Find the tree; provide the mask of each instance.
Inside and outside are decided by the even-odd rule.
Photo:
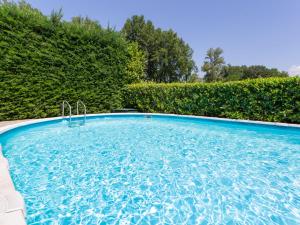
[[[128,75],[128,83],[131,83],[138,82],[144,79],[145,77],[145,72],[144,74],[145,68],[145,57],[144,52],[140,50],[137,43],[133,42],[131,43],[129,43],[127,48],[128,50],[129,55],[128,60],[127,67],[126,71]]]
[[[239,80],[248,79],[260,78],[275,77],[288,77],[288,73],[284,71],[279,71],[278,69],[272,68],[270,69],[262,65],[244,66],[246,65],[240,66],[233,66],[229,65],[223,67],[223,76],[225,81]]]
[[[225,66],[224,65],[222,72],[222,74],[224,81],[234,81],[243,79],[244,73],[247,69],[247,67],[245,66],[232,66],[229,64]]]
[[[146,64],[145,79],[147,80],[159,82],[167,82],[186,81],[196,69],[195,63],[192,59],[192,49],[172,30],[164,31],[158,28],[155,28],[151,21],[145,21],[144,16],[134,16],[127,20],[123,27],[122,32],[126,39],[132,42],[137,42],[141,49],[145,52]]]
[[[203,81],[201,77],[199,77],[199,75],[195,73],[194,73],[189,77],[190,78],[186,81],[190,83],[201,82]]]
[[[101,30],[102,27],[101,26],[98,21],[93,20],[88,17],[76,16],[74,17],[72,17],[71,23],[72,23],[79,26],[84,27],[89,30],[92,30],[97,32]]]
[[[288,77],[288,73],[286,72],[279,71],[278,69],[274,68],[272,68],[270,69],[265,66],[261,65],[253,65],[255,66],[250,66],[245,70],[242,78],[244,79],[251,78],[258,78],[275,77]]]
[[[222,73],[223,67],[225,62],[223,57],[221,55],[223,52],[224,51],[220,48],[210,48],[207,52],[204,63],[202,67],[202,71],[206,73],[204,77],[204,80],[208,82],[222,80]]]
[[[61,8],[57,11],[54,10],[51,12],[50,19],[54,25],[56,25],[60,24],[61,20],[62,20],[63,16],[62,8]]]

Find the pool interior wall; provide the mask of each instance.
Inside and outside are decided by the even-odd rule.
[[[168,114],[146,113],[110,113],[108,114],[93,114],[87,115],[86,119],[89,121],[98,119],[103,118],[103,119],[108,118],[137,118],[141,119],[148,118],[148,119],[155,118],[170,118],[174,120],[187,121],[201,122],[212,123],[222,123],[232,125],[256,127],[261,127],[272,128],[281,130],[283,129],[294,130],[299,131],[300,127],[300,124],[293,124],[273,122],[256,121],[248,120],[244,120],[221,118],[212,117],[196,116],[186,115]],[[21,130],[26,126],[27,128],[41,126],[46,126],[46,125],[59,123],[63,121],[69,121],[69,117],[62,118],[60,117],[54,117],[56,118],[39,119],[21,123],[9,125],[4,127],[0,128],[0,135]],[[83,116],[72,116],[72,122],[81,121],[83,120]]]
[[[166,114],[156,114],[134,113],[122,113],[118,114],[100,114],[87,116],[87,122],[89,121],[101,119],[108,119],[115,118],[113,119],[131,118],[144,120],[145,119],[171,119],[180,122],[192,122],[198,123],[205,122],[205,124],[213,124],[217,123],[222,126],[239,127],[246,127],[250,130],[255,130],[259,129],[266,132],[275,132],[282,133],[286,132],[299,133],[300,129],[300,126],[295,124],[268,123],[264,122],[231,120],[215,118],[211,118],[192,116],[182,116]],[[0,209],[4,208],[0,213],[0,224],[7,224],[11,225],[16,224],[25,224],[25,209],[24,202],[19,193],[15,189],[11,181],[8,170],[7,160],[0,153],[0,166],[1,170],[0,175],[1,175],[0,182]],[[60,123],[68,118],[63,119],[61,118],[51,118],[49,119],[45,119],[27,122],[15,125],[11,125],[6,127],[0,128],[0,140],[2,145],[13,136],[17,136],[25,130],[33,128],[46,126]],[[82,121],[83,117],[72,117],[72,122],[74,123]],[[6,206],[1,208],[1,205],[5,205]]]

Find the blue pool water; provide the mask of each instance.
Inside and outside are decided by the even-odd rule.
[[[66,121],[56,121],[33,125],[13,130],[0,136],[5,157],[9,160],[12,177],[16,187],[24,196],[27,207],[27,224],[203,224],[300,224],[300,130],[296,128],[280,128],[265,126],[175,117],[154,116],[150,119],[143,116],[108,116],[87,119],[85,126],[68,127]]]

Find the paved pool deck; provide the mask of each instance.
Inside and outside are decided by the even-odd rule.
[[[0,121],[0,128],[5,126],[12,125],[24,122],[30,121],[34,121],[36,119],[27,119],[25,120],[20,120],[6,121]]]
[[[9,165],[7,160],[2,154],[2,149],[0,144],[0,225],[26,225],[26,213],[24,200],[20,193],[16,191],[12,180],[10,174],[9,169]],[[0,128],[7,127],[5,126],[13,125],[24,122],[31,121],[29,120],[18,120],[14,121],[0,121]]]

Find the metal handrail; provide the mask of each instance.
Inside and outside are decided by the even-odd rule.
[[[86,119],[86,107],[84,103],[80,100],[78,100],[76,106],[77,104],[77,115],[79,115],[79,104],[81,104],[83,106],[84,110],[84,122]]]
[[[69,101],[64,100],[62,104],[62,116],[64,119],[64,115],[65,103],[69,108],[69,122],[71,122],[72,111],[72,107],[71,106],[68,102]]]

